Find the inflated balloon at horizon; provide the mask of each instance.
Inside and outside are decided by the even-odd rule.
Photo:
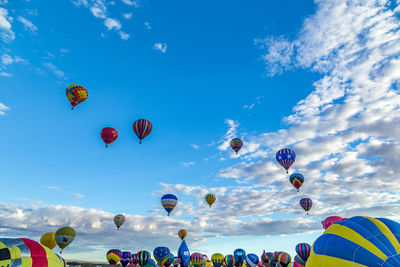
[[[357,216],[331,225],[314,243],[309,257],[306,264],[307,267],[318,267],[322,266],[326,267],[349,266],[382,266],[387,267],[400,266],[400,224],[392,220],[381,218],[373,218],[365,216]]]
[[[259,259],[257,255],[251,253],[246,255],[245,262],[247,267],[256,267],[258,265]]]
[[[35,241],[29,239],[23,238],[0,238],[0,266],[5,266],[38,267],[46,266],[53,267],[65,267],[66,265],[64,259],[60,256],[55,253],[47,247],[42,245]]]
[[[224,256],[220,253],[216,253],[211,256],[211,260],[214,267],[221,267],[223,265],[225,257],[224,259]]]
[[[165,267],[167,267],[171,266],[174,262],[175,258],[173,254],[171,252],[167,260],[164,264]]]
[[[143,250],[144,251],[139,251],[137,254],[138,258],[138,262],[141,267],[142,265],[142,267],[146,265],[151,258],[151,254],[147,251]]]
[[[170,254],[170,250],[166,247],[156,247],[153,252],[154,259],[156,260],[156,261],[160,266],[164,264],[168,259]]]
[[[239,267],[242,266],[243,263],[246,257],[246,253],[245,250],[239,248],[234,251],[235,264],[239,265]]]
[[[122,255],[122,252],[118,249],[110,249],[106,254],[107,261],[108,261],[111,266],[115,266],[120,260]]]
[[[268,263],[277,261],[275,257],[275,254],[271,252],[265,252],[265,250],[264,250],[262,255],[261,256],[261,262],[262,260],[263,264],[267,264]]]
[[[86,89],[83,86],[75,84],[70,84],[66,89],[66,95],[69,101],[72,106],[72,109],[74,109],[74,107],[83,102],[87,99],[88,95],[88,93]]]
[[[161,199],[161,203],[165,210],[167,211],[168,215],[168,217],[173,210],[177,204],[178,200],[176,196],[172,194],[164,194]]]
[[[178,250],[178,259],[179,257],[181,267],[188,267],[190,263],[190,252],[187,245],[185,240],[183,240]]]
[[[323,221],[320,223],[322,224],[324,229],[326,230],[330,226],[335,223],[346,220],[348,218],[343,218],[339,216],[330,216],[328,217]]]
[[[200,267],[202,265],[203,261],[203,255],[200,253],[194,253],[190,255],[190,260],[191,264],[195,266],[196,267]]]
[[[228,267],[233,267],[235,264],[235,260],[234,256],[229,254],[230,255],[226,255],[224,259],[225,265]]]
[[[57,246],[57,243],[55,239],[55,233],[53,232],[50,232],[43,234],[40,239],[40,243],[48,248],[52,250],[53,249]]]
[[[295,260],[304,265],[306,264],[308,258],[309,258],[311,250],[311,245],[310,245],[307,243],[299,243],[295,248],[297,255],[295,256]]]
[[[127,266],[130,262],[132,258],[132,253],[127,251],[123,251],[125,252],[122,252],[120,262],[123,267]]]
[[[296,156],[295,151],[287,148],[279,150],[276,154],[276,159],[278,162],[286,171],[288,174],[288,170],[292,165],[295,161]]]

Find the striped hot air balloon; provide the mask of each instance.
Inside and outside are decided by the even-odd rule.
[[[200,253],[195,253],[191,254],[190,258],[190,262],[191,262],[193,266],[198,267],[200,267],[202,265],[203,261],[203,255]]]
[[[353,266],[378,266],[389,267],[400,266],[400,224],[392,220],[380,218],[374,218],[363,216],[357,216],[331,225],[314,243],[309,257],[306,264],[307,267],[322,267]]]
[[[171,194],[164,194],[161,199],[161,203],[165,210],[167,211],[168,215],[169,216],[171,212],[172,212],[176,205],[178,201],[177,197],[175,195]]]
[[[311,209],[312,205],[312,200],[309,198],[302,198],[299,202],[300,205],[307,213],[308,216],[308,211]]]
[[[292,150],[287,148],[279,150],[276,154],[276,159],[278,162],[287,172],[288,174],[288,169],[291,167],[295,160],[296,156],[295,152]]]
[[[291,257],[288,253],[284,252],[283,252],[279,254],[278,258],[278,262],[282,265],[283,265],[287,266],[291,261]]]
[[[122,252],[120,250],[116,249],[110,249],[106,254],[107,261],[108,261],[111,266],[115,266],[120,260],[122,256]]]
[[[151,254],[147,251],[140,251],[137,253],[138,261],[139,265],[143,267],[144,266],[148,263],[151,257]]]
[[[305,265],[310,254],[311,250],[311,245],[310,245],[306,243],[299,243],[295,248],[297,255],[295,256],[295,260],[304,265]]]
[[[139,138],[140,142],[139,142],[141,145],[142,140],[148,136],[151,133],[152,129],[152,123],[149,121],[145,119],[137,119],[133,124],[133,130],[136,135]]]
[[[259,259],[257,255],[255,254],[250,254],[252,253],[248,254],[247,254],[245,259],[245,263],[247,267],[256,267],[258,265]]]
[[[233,267],[235,264],[235,259],[233,255],[226,255],[224,259],[224,260],[226,267]]]
[[[224,256],[220,253],[215,253],[211,256],[211,260],[214,267],[221,267],[224,262]]]

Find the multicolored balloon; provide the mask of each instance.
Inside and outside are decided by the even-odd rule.
[[[309,256],[310,256],[311,249],[311,245],[310,245],[307,243],[300,243],[296,245],[295,249],[298,257],[295,257],[296,260],[300,263],[305,265]]]
[[[0,266],[12,266],[35,267],[42,266],[61,267],[65,267],[66,264],[63,258],[52,251],[52,250],[45,246],[43,246],[37,242],[29,239],[23,238],[1,238],[0,241]]]
[[[191,253],[190,260],[191,264],[196,267],[200,267],[202,265],[203,261],[203,255],[200,253],[193,253],[192,255]]]
[[[302,266],[305,266],[306,262],[307,261],[302,260],[298,255],[295,255],[294,260],[294,262],[296,262]]]
[[[246,257],[246,253],[245,250],[239,248],[234,251],[234,253],[235,263],[239,265],[239,266],[243,266],[242,265]]]
[[[132,258],[132,253],[127,251],[123,251],[125,252],[122,252],[120,262],[123,267],[127,266],[130,262]]]
[[[70,227],[62,227],[57,230],[55,234],[55,239],[57,243],[57,245],[61,248],[61,252],[59,253],[62,253],[62,250],[66,247],[75,239],[76,233],[74,229]]]
[[[190,263],[191,258],[190,257],[190,252],[186,243],[185,240],[183,240],[178,250],[178,256],[180,264],[181,267],[188,267]]]
[[[224,260],[226,267],[233,267],[235,264],[235,259],[233,255],[226,255],[224,259]]]
[[[394,266],[400,266],[400,224],[392,220],[381,218],[374,218],[363,216],[357,216],[331,225],[314,243],[309,257],[306,266],[322,266],[326,267],[347,266],[383,266],[387,267]]]
[[[173,210],[177,204],[178,200],[176,196],[172,194],[164,194],[161,199],[161,203],[166,211],[167,211],[168,215],[168,217]]]
[[[328,217],[323,221],[320,223],[322,224],[324,229],[326,230],[330,226],[335,223],[343,221],[347,219],[348,218],[343,218],[339,216],[330,216]]]
[[[164,264],[168,259],[170,254],[170,250],[166,247],[156,247],[153,252],[154,259],[156,260],[156,261],[160,266]]]
[[[264,250],[262,255],[261,256],[261,260],[264,265],[274,262],[276,262],[276,259],[274,253],[270,252],[265,252],[265,250]]]
[[[287,148],[279,150],[276,154],[276,159],[281,166],[284,167],[288,174],[288,169],[291,167],[295,160],[296,156],[295,152],[292,150]]]
[[[123,214],[119,214],[115,216],[114,219],[114,223],[117,227],[117,230],[119,230],[119,229],[124,223],[126,219],[124,215]]]
[[[258,265],[259,259],[257,255],[255,254],[251,254],[251,253],[246,255],[245,262],[247,267],[256,267]]]
[[[86,89],[83,86],[75,84],[71,84],[73,85],[69,85],[66,89],[66,95],[72,106],[72,109],[79,104],[83,102],[87,99],[88,95],[88,93]]]
[[[152,123],[149,121],[145,119],[137,119],[133,124],[133,130],[136,135],[139,138],[140,142],[139,142],[141,145],[142,140],[148,136],[151,133],[152,129]]]
[[[223,265],[224,261],[224,257],[223,255],[219,253],[216,253],[211,256],[211,260],[214,267],[221,267]]]
[[[179,267],[180,263],[178,262],[180,262],[178,257],[174,257],[173,266],[175,267]]]
[[[143,267],[144,266],[148,263],[151,258],[151,256],[149,252],[144,250],[145,251],[139,251],[137,255],[138,257],[138,261],[139,265]]]
[[[299,192],[299,188],[303,185],[304,181],[304,176],[302,174],[298,173],[293,173],[295,174],[291,174],[289,178],[290,183],[297,189],[297,192]]]
[[[46,233],[41,236],[40,243],[41,244],[52,250],[53,249],[57,246],[57,243],[55,239],[55,233],[51,232],[47,233]]]
[[[240,149],[241,149],[243,145],[243,141],[242,140],[238,138],[235,138],[231,140],[230,143],[231,148],[236,152],[237,155]]]
[[[135,264],[135,265],[139,263],[139,259],[137,254],[132,254],[131,261],[131,263]]]
[[[120,250],[116,249],[112,249],[108,251],[106,255],[107,260],[111,266],[115,266],[120,260],[122,255],[122,252]]]
[[[184,240],[187,235],[187,231],[184,229],[182,229],[178,231],[178,235],[181,240]]]
[[[307,213],[308,216],[308,211],[311,209],[312,205],[312,200],[309,198],[302,198],[299,202],[300,205]]]
[[[278,262],[282,264],[288,265],[291,261],[291,257],[288,253],[284,252],[283,252],[279,254],[278,258]]]
[[[158,266],[154,260],[150,258],[148,261],[143,267],[154,267]]]
[[[213,194],[207,194],[205,197],[205,201],[209,204],[210,208],[211,208],[211,207],[216,200],[216,196]]]
[[[165,261],[164,266],[167,267],[171,266],[174,262],[175,258],[173,254],[171,252],[167,260]]]
[[[118,133],[117,130],[111,127],[106,127],[101,130],[101,134],[100,134],[103,141],[106,145],[106,149],[107,148],[109,144],[113,143],[118,137]]]

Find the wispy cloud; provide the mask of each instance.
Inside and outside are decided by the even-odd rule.
[[[1,57],[1,61],[3,65],[9,65],[13,63],[14,61],[14,60],[11,56],[7,54],[3,54]]]
[[[20,22],[24,25],[25,30],[28,30],[32,32],[32,33],[36,33],[37,29],[37,27],[29,20],[23,17],[19,16],[18,15],[17,20]]]
[[[181,166],[185,167],[189,167],[190,166],[195,165],[195,162],[181,162],[181,164],[180,162]]]
[[[145,27],[146,29],[151,30],[152,28],[149,22],[144,22]]]
[[[257,96],[253,101],[251,104],[247,104],[243,106],[244,109],[251,110],[258,104],[260,104],[265,97],[266,96]]]
[[[153,49],[160,51],[163,53],[165,53],[167,50],[167,44],[165,43],[156,43],[153,45]]]
[[[62,190],[58,187],[54,186],[48,186],[47,188],[51,190],[61,191]]]
[[[2,103],[0,103],[0,115],[5,115],[5,111],[9,110],[10,108]]]
[[[50,62],[47,62],[43,63],[43,66],[54,74],[57,78],[64,79],[65,77],[65,76],[64,72],[57,67],[57,66]]]
[[[71,193],[76,199],[80,199],[84,198],[84,195],[80,193]]]
[[[6,77],[10,77],[14,76],[10,73],[2,71],[1,73],[0,71],[0,76]]]
[[[107,28],[107,30],[120,30],[122,26],[120,22],[117,20],[110,18],[106,18],[108,19],[105,19],[104,23]]]
[[[137,7],[139,7],[139,3],[138,1],[126,0],[121,0],[122,2],[130,6]]]
[[[9,16],[8,15],[8,10],[4,8],[0,7],[0,37],[4,43],[5,42],[8,43],[14,40],[15,38],[15,34],[12,30],[12,26],[13,18]]]
[[[191,146],[192,147],[197,150],[201,149],[199,148],[201,147],[195,144],[190,144]]]
[[[123,19],[130,20],[132,17],[132,13],[125,13],[121,15],[125,18]]]

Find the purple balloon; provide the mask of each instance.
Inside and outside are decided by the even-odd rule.
[[[130,252],[124,251],[126,252],[122,252],[122,256],[121,257],[120,262],[122,265],[124,267],[128,265],[130,263],[132,256],[131,252]]]

